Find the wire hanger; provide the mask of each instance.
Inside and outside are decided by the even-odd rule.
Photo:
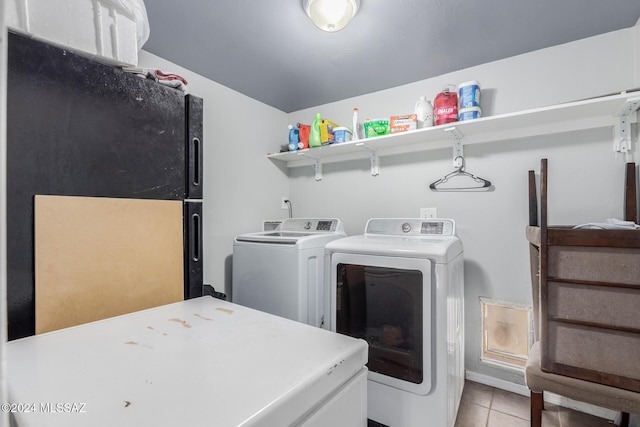
[[[434,191],[489,191],[494,190],[490,181],[489,181],[469,173],[464,170],[464,158],[461,156],[457,156],[454,160],[454,164],[456,170],[446,175],[442,178],[430,184],[430,189]]]

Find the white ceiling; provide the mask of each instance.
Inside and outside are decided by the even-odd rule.
[[[640,0],[362,0],[360,11],[346,28],[336,33],[326,33],[316,28],[304,13],[300,0],[145,0],[150,26],[150,37],[143,49],[280,110],[289,112],[397,86],[469,67],[547,47],[633,26],[640,17]]]

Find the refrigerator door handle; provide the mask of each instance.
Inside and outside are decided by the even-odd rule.
[[[200,218],[199,214],[196,213],[192,215],[192,225],[190,228],[190,241],[192,246],[191,251],[192,260],[195,262],[198,262],[200,258],[200,250],[201,244],[200,240],[201,236],[201,232],[200,227],[201,227]]]
[[[185,139],[187,154],[187,173],[185,176],[185,199],[203,199],[203,152],[204,148],[203,129],[203,99],[192,95],[186,95],[186,139]]]
[[[199,186],[200,184],[201,173],[200,168],[202,164],[201,157],[201,140],[197,137],[192,138],[193,161],[192,174],[192,186]]]
[[[203,271],[202,267],[203,259],[203,214],[201,201],[189,201],[187,200],[184,207],[185,211],[184,215],[185,245],[184,257],[185,277],[185,299],[203,296]]]

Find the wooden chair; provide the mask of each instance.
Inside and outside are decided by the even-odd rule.
[[[540,227],[537,226],[537,200],[534,171],[529,171],[529,190],[530,224],[525,233],[530,244],[531,271],[536,342],[531,349],[525,371],[526,381],[531,393],[531,427],[541,427],[544,404],[543,392],[547,391],[572,399],[623,412],[621,426],[628,426],[629,413],[640,413],[640,319],[637,308],[640,304],[640,230],[606,230],[574,229],[570,227],[550,227],[547,223],[547,159],[541,161],[541,214]],[[635,163],[627,166],[625,219],[637,222]]]

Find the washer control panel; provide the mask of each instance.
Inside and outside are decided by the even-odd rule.
[[[290,218],[284,220],[281,226],[281,231],[315,232],[334,232],[343,230],[343,227],[339,219],[318,219]]]
[[[451,219],[443,219],[431,218],[427,219],[419,218],[402,219],[394,218],[376,218],[368,220],[366,228],[365,234],[405,236],[414,237],[437,236],[455,236],[455,222]]]

